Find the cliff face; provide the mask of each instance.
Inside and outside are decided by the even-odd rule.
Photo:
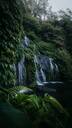
[[[42,80],[44,82],[48,81],[49,80],[58,80],[59,78],[62,80],[67,80],[72,79],[72,64],[71,57],[67,50],[64,47],[64,36],[62,28],[54,25],[51,23],[47,21],[45,22],[41,22],[37,19],[33,17],[26,14],[24,7],[21,1],[19,1],[13,0],[15,1],[9,0],[4,0],[0,1],[0,56],[0,85],[8,87],[9,86],[17,84],[23,84],[21,85],[28,84],[32,84],[36,82],[36,79],[40,80],[38,82]],[[28,43],[27,38],[24,37],[28,37],[29,41],[30,39],[29,45]],[[57,71],[60,74],[57,79]],[[36,60],[35,55],[37,58],[37,63]],[[58,44],[62,44],[63,45],[58,45]]]
[[[4,86],[5,85],[7,86],[13,83],[14,84],[15,82],[14,73],[11,65],[16,61],[17,48],[18,48],[20,42],[21,34],[22,33],[21,30],[21,16],[18,4],[17,3],[15,0],[14,1],[10,0],[4,0],[0,1],[0,84]]]

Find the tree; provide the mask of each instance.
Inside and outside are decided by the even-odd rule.
[[[67,11],[62,11],[62,10],[58,13],[60,14],[59,18],[60,16],[60,21],[59,22],[61,27],[63,28],[65,37],[65,45],[67,50],[72,54],[72,11],[69,9],[65,10]]]
[[[24,5],[27,13],[29,13],[33,16],[41,19],[43,18],[44,20],[46,17],[49,5],[48,0],[23,0]]]
[[[47,16],[47,20],[51,22],[57,21],[58,20],[58,16],[57,13],[52,11],[52,6],[50,6],[48,10]]]

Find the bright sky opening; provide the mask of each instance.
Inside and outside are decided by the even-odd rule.
[[[52,10],[56,12],[60,10],[60,9],[65,10],[68,8],[72,10],[72,0],[48,0],[51,2],[49,2],[52,7]]]

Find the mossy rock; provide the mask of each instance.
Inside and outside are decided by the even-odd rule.
[[[33,93],[33,90],[24,86],[18,86],[8,89],[9,94],[26,94]]]

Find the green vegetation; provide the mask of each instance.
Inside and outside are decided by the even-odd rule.
[[[72,68],[71,55],[70,55],[72,50],[71,49],[71,42],[72,38],[71,33],[71,25],[72,27],[71,15],[72,15],[70,10],[69,10],[66,12],[60,12],[60,20],[56,19],[58,18],[50,20],[52,18],[50,18],[46,20],[42,20],[36,16],[32,14],[32,10],[28,12],[27,9],[28,11],[29,5],[31,8],[33,4],[31,5],[30,6],[30,1],[28,1],[28,5],[26,8],[26,3],[23,4],[22,1],[18,1],[18,2],[15,0],[14,2],[10,0],[11,1],[6,2],[3,0],[4,1],[0,1],[0,25],[1,29],[0,30],[0,51],[1,55],[0,60],[0,84],[7,87],[15,85],[16,77],[14,73],[13,64],[19,62],[23,55],[24,53],[24,55],[28,61],[27,68],[27,72],[31,72],[31,74],[27,74],[27,78],[29,79],[30,83],[34,82],[35,77],[34,79],[35,70],[33,62],[34,50],[34,45],[36,46],[36,50],[38,54],[39,52],[43,54],[54,58],[59,67],[60,73],[62,80],[72,80]],[[24,38],[24,35],[26,35],[30,38],[31,42],[30,47],[23,50],[21,42],[22,38]],[[44,9],[44,4],[47,5],[41,1],[39,8]],[[44,15],[42,14],[40,11],[40,15]],[[38,7],[36,3],[34,4]],[[48,13],[47,11],[46,15]],[[31,63],[29,63],[30,60]],[[39,14],[39,9],[38,12]]]
[[[4,127],[11,128],[25,128],[23,127],[27,128],[31,128],[31,122],[29,120],[27,114],[26,116],[26,112],[22,111],[24,112],[22,112],[12,106],[11,104],[6,102],[0,101],[0,123],[1,127],[6,128]]]
[[[35,54],[39,55],[40,52],[43,55],[45,55],[54,59],[58,66],[59,67],[60,79],[62,82],[72,81],[72,11],[68,9],[66,12],[62,11],[60,12],[59,16],[56,15],[50,10],[48,0],[39,0],[38,2],[35,0],[0,0],[0,126],[10,128],[33,128],[31,127],[40,128],[71,128],[71,118],[69,114],[56,99],[51,96],[47,94],[45,94],[42,98],[41,96],[37,96],[37,94],[27,94],[26,90],[27,91],[31,91],[33,90],[28,88],[20,85],[19,87],[15,85],[16,83],[16,76],[13,65],[18,63],[23,58],[21,57],[25,57],[26,63],[25,61],[26,72],[25,82],[26,80],[26,86],[36,89],[35,86],[35,71],[34,56]],[[25,35],[30,38],[30,43],[28,47],[24,48],[23,47],[22,41],[23,41]],[[24,93],[20,93],[19,90],[24,90]],[[49,81],[49,77],[48,75],[48,79]]]
[[[7,1],[3,0],[4,1],[0,1],[0,20],[1,18],[0,23],[0,56],[1,54],[0,59],[0,85],[5,86],[14,85],[15,83],[15,79],[14,72],[12,66],[13,63],[15,63],[17,54],[18,54],[17,51],[17,49],[20,44],[20,42],[22,34],[22,28],[21,23],[22,21],[20,12],[19,7],[16,1],[14,0],[14,2],[11,0],[10,1],[8,0]]]
[[[28,88],[24,87],[15,87],[10,89],[9,90],[2,90],[3,93],[5,93],[5,91],[7,91],[8,95],[8,100],[7,97],[5,101],[3,101],[0,97],[0,108],[1,108],[0,110],[3,117],[1,120],[4,118],[5,119],[4,115],[3,115],[4,113],[7,117],[6,122],[5,122],[8,127],[11,125],[9,124],[10,123],[14,122],[11,127],[13,126],[17,128],[17,127],[21,128],[19,127],[30,127],[31,124],[31,127],[39,128],[43,127],[42,128],[46,127],[53,128],[65,128],[70,127],[71,123],[69,119],[70,119],[70,117],[68,113],[69,112],[66,112],[59,102],[54,98],[46,94],[45,93],[44,97],[38,96],[35,94],[28,95],[26,94],[20,93],[20,94],[17,92],[23,89],[24,90],[29,90]],[[8,124],[8,114],[9,116],[9,122]],[[7,95],[6,93],[5,95]],[[3,124],[2,125],[3,127]]]

